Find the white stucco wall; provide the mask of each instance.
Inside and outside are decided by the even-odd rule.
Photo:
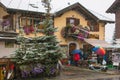
[[[8,56],[7,57],[11,56],[9,55],[11,54],[17,49],[17,45],[14,44],[14,48],[5,48],[5,42],[4,41],[0,41],[0,58]]]

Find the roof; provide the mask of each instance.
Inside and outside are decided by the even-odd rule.
[[[108,8],[106,12],[109,13],[115,13],[119,8],[120,10],[120,0],[115,0],[115,2]]]
[[[101,21],[110,23],[114,23],[114,21],[113,20],[102,15],[94,11],[87,9],[84,7],[78,2],[76,3],[75,3],[71,5],[69,5],[62,9],[57,11],[56,14],[56,16],[60,16],[64,13],[70,10],[74,10],[78,11],[83,15],[85,15],[83,16],[89,19],[93,19],[97,21]]]
[[[0,0],[0,5],[4,6],[7,10],[18,11],[28,12],[29,13],[30,12],[45,13],[46,11],[41,1],[42,0]],[[79,3],[78,2],[71,5],[67,5],[69,4],[61,6],[60,9],[57,9],[57,15],[59,15],[59,14],[69,10],[72,8],[73,9],[79,10],[80,12],[81,13],[87,17],[91,18],[89,19],[94,19],[98,21],[98,20],[101,21],[112,23],[111,22],[113,23],[114,21],[104,16],[99,14],[94,11],[89,10],[84,7]],[[52,7],[51,13],[55,13],[56,12],[56,8],[54,7]],[[75,8],[78,7],[78,9]]]
[[[24,0],[26,1],[22,0],[0,0],[0,5],[4,6],[6,9],[10,10],[23,11],[33,12],[44,13],[46,12],[45,9],[40,0],[31,0],[33,1],[29,0]]]
[[[89,10],[90,12],[96,16],[97,16],[97,17],[100,21],[104,21],[109,23],[113,23],[116,22],[111,19],[103,15],[101,15],[101,14],[96,12],[92,10]]]

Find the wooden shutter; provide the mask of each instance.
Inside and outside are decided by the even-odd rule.
[[[94,27],[94,31],[99,31],[99,24],[96,24]]]
[[[79,25],[80,21],[79,19],[75,19],[75,25],[74,23],[75,26]]]
[[[70,24],[70,18],[66,18],[66,25]]]

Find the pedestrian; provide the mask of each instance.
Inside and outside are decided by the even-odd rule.
[[[80,56],[79,53],[75,53],[74,55],[73,53],[73,58],[75,66],[78,66],[78,61],[80,60]]]
[[[103,60],[103,56],[99,55],[97,55],[97,63],[102,65]]]

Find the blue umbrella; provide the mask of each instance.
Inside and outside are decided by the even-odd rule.
[[[92,51],[96,52],[99,48],[100,47],[96,47],[92,48]]]
[[[77,49],[74,50],[70,53],[74,54],[78,54],[82,57],[83,56],[81,50]]]
[[[81,51],[77,49],[76,49],[72,51],[72,54],[81,53]]]

